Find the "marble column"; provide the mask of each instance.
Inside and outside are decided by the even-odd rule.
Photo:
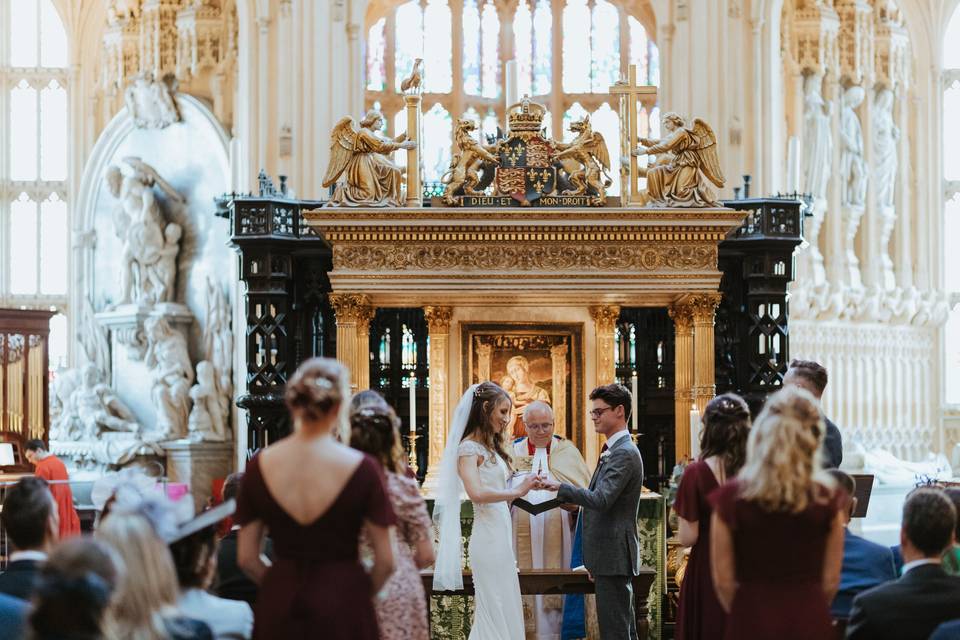
[[[674,322],[675,330],[675,450],[676,461],[680,461],[690,456],[691,450],[689,419],[689,413],[693,399],[694,358],[693,309],[687,302],[676,302],[669,307],[668,312]]]
[[[362,318],[366,318],[366,332],[369,336],[370,299],[366,294],[338,292],[329,293],[329,301],[335,312],[337,328],[337,359],[351,371],[351,391],[355,392],[366,387],[361,387],[360,383],[364,378],[369,384],[369,365],[367,361],[368,347],[360,348],[360,326],[363,322]]]
[[[717,293],[707,293],[694,296],[689,300],[692,310],[694,359],[693,400],[702,416],[708,402],[716,394],[715,381],[715,349],[714,333],[715,311],[721,299],[721,295]]]
[[[425,490],[434,487],[438,476],[440,463],[446,443],[447,425],[447,387],[449,380],[449,363],[448,350],[452,307],[440,306],[425,306],[424,311],[429,333],[429,360],[430,364],[429,405],[429,423],[428,471],[424,486]]]

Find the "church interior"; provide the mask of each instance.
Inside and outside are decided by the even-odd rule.
[[[918,487],[960,488],[960,257],[950,249],[960,224],[960,0],[0,0],[0,515],[11,517],[8,497],[50,457],[62,462],[50,490],[68,486],[80,533],[93,535],[124,482],[150,488],[195,516],[227,501],[224,487],[265,448],[275,446],[300,428],[290,400],[297,369],[319,356],[344,365],[350,396],[374,390],[391,410],[399,459],[432,515],[457,402],[474,385],[492,381],[511,399],[510,419],[500,436],[518,461],[542,461],[529,418],[547,406],[558,461],[567,443],[579,451],[577,473],[585,487],[608,453],[591,390],[615,384],[630,392],[623,418],[644,465],[637,519],[641,568],[634,582],[639,637],[693,638],[679,595],[691,558],[674,504],[685,468],[710,453],[704,431],[713,398],[729,392],[743,398],[755,422],[800,361],[824,373],[815,395],[827,436],[819,455],[856,480],[859,505],[848,530],[880,546],[900,548],[907,498]],[[513,527],[528,638],[596,638],[588,595],[580,633],[566,631],[571,594],[593,593],[592,582],[574,578],[569,546],[581,539],[576,514],[556,508]],[[431,596],[429,564],[422,568],[431,638],[467,638],[474,608],[471,592]],[[0,530],[0,582],[20,543]],[[345,395],[334,437],[352,441]],[[564,557],[555,574],[542,574],[546,547]],[[464,497],[464,537],[467,541],[476,508]],[[550,606],[564,622],[547,634]],[[832,423],[843,443],[828,447]],[[272,637],[256,619],[253,637]]]

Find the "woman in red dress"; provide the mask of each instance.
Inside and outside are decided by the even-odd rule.
[[[714,509],[711,525],[711,565],[717,597],[728,615],[724,639],[800,640],[834,637],[829,608],[839,585],[844,540],[843,491],[836,491],[833,479],[823,471],[821,461],[825,424],[818,403],[812,395],[801,389],[786,389],[771,396],[753,426],[748,440],[747,459],[737,478],[720,487],[710,497]]]
[[[726,615],[716,596],[711,575],[710,554],[710,525],[712,510],[707,496],[729,478],[733,478],[743,465],[746,453],[746,444],[750,426],[749,410],[744,400],[736,394],[728,393],[713,398],[705,407],[699,459],[686,467],[679,486],[674,508],[679,518],[678,537],[681,544],[691,549],[681,585],[675,637],[679,640],[691,640],[723,637]]]
[[[28,461],[35,465],[35,476],[46,480],[58,506],[59,524],[59,539],[63,540],[76,535],[81,533],[79,517],[74,506],[72,492],[69,482],[69,476],[64,464],[58,457],[47,451],[43,441],[36,439],[28,441],[25,447],[25,456]]]
[[[263,450],[248,463],[241,488],[235,522],[241,526],[238,536],[238,563],[260,587],[255,605],[254,638],[295,640],[322,637],[329,640],[377,640],[378,630],[373,600],[394,569],[389,528],[396,522],[378,461],[337,441],[340,409],[349,394],[349,372],[335,360],[316,358],[305,362],[288,382],[285,397],[295,425],[291,435]],[[358,538],[365,525],[375,560],[368,575],[358,558]],[[269,532],[273,545],[273,562],[262,556],[264,536]]]

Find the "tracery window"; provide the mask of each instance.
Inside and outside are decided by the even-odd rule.
[[[505,61],[516,60],[517,97],[528,95],[548,107],[544,125],[552,138],[569,141],[574,136],[568,130],[569,123],[589,113],[594,130],[602,133],[609,147],[611,160],[616,164],[619,131],[618,104],[609,94],[609,87],[626,73],[630,64],[638,65],[638,82],[659,85],[659,60],[657,47],[651,36],[655,27],[614,0],[409,0],[398,4],[388,0],[373,0],[367,15],[366,107],[379,106],[387,117],[389,135],[394,136],[406,129],[399,83],[409,72],[416,58],[423,58],[423,88],[424,170],[426,182],[439,181],[450,160],[450,132],[454,118],[469,117],[477,121],[483,134],[492,135],[504,120]],[[659,111],[652,100],[639,106],[639,135],[658,134]],[[619,190],[619,170],[611,166],[611,194]],[[395,160],[402,164],[405,154],[395,154]]]
[[[943,172],[945,196],[944,227],[944,287],[949,292],[960,292],[960,258],[954,248],[960,235],[960,150],[955,143],[960,137],[960,123],[954,114],[960,112],[960,8],[956,8],[949,23],[943,45],[943,127],[942,131],[943,149]],[[950,314],[945,330],[946,365],[945,370],[945,400],[949,405],[960,406],[960,307],[956,307]]]
[[[0,0],[0,76],[4,81],[0,89],[0,159],[0,307],[51,307],[61,312],[51,320],[50,350],[51,370],[66,365],[68,343],[66,313],[69,259],[68,164],[67,39],[63,24],[51,0]]]

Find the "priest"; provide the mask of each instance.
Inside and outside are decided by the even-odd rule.
[[[554,434],[554,414],[549,404],[538,400],[527,405],[521,415],[526,435],[514,441],[514,465],[517,470],[543,474],[558,481],[584,487],[589,486],[590,472],[579,450],[568,440]],[[569,570],[576,516],[575,507],[572,512],[560,507],[534,516],[518,508],[513,509],[514,544],[520,569],[538,569],[545,568]],[[524,613],[527,639],[559,639],[562,625],[563,597],[559,595],[539,596],[524,596]],[[526,497],[527,501],[536,504],[556,497],[555,492],[531,490]]]

